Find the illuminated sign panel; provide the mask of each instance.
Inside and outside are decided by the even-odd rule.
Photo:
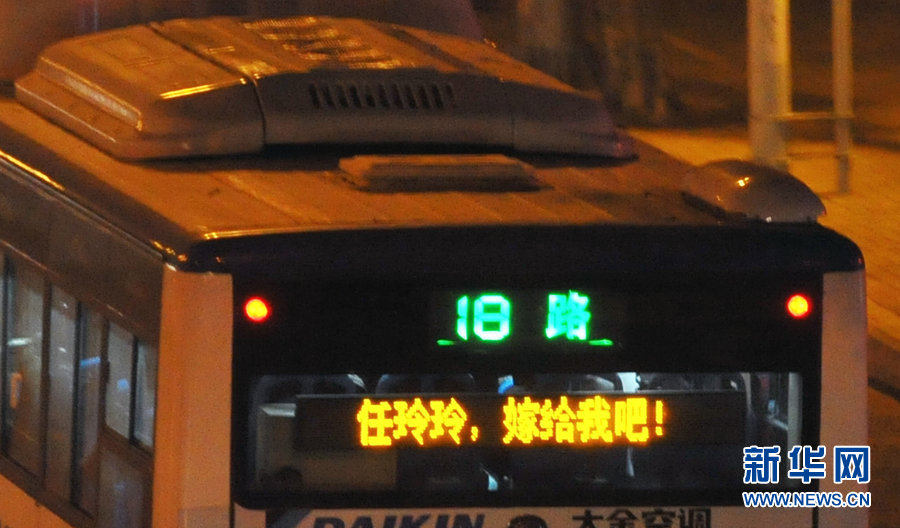
[[[571,277],[561,273],[548,278],[479,276],[473,283],[452,275],[425,282],[315,282],[285,289],[247,288],[235,307],[256,296],[267,301],[272,315],[261,325],[244,316],[237,325],[239,402],[245,403],[241,433],[248,441],[238,454],[243,488],[253,498],[288,497],[298,505],[343,504],[348,496],[398,505],[447,504],[511,505],[536,498],[549,504],[591,501],[607,493],[655,493],[661,490],[697,491],[705,497],[741,480],[741,450],[747,445],[771,445],[772,439],[807,438],[803,423],[815,424],[817,335],[820,328],[816,285],[708,280],[670,284],[642,278],[598,279],[587,273]],[[813,308],[798,318],[785,305],[799,291]]]
[[[297,397],[297,447],[328,450],[451,447],[481,447],[522,449],[554,446],[580,448],[600,448],[617,445],[643,446],[658,443],[717,443],[743,439],[745,402],[741,392],[718,392],[631,394],[616,393],[602,394],[510,395],[466,394],[405,397]]]
[[[614,340],[604,333],[603,321],[623,314],[615,314],[622,309],[599,293],[570,289],[549,289],[545,290],[532,290],[453,292],[440,292],[433,297],[431,316],[436,343],[441,346],[535,344],[555,346],[570,344],[597,346],[613,346]]]
[[[555,398],[507,397],[502,407],[502,443],[508,445],[608,445],[617,442],[644,444],[653,437],[663,437],[664,402],[637,396],[615,399],[597,395],[584,398],[570,397],[563,395]],[[456,398],[444,399],[381,400],[377,403],[365,398],[356,416],[360,426],[360,446],[375,447],[407,443],[412,440],[419,446],[448,444],[477,443],[480,439],[480,425],[468,423],[469,414]],[[651,405],[654,413],[652,424],[648,421],[648,409]]]

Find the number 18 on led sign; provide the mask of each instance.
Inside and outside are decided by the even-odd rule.
[[[497,342],[505,339],[511,334],[511,302],[501,294],[481,294],[470,303],[469,296],[462,296],[457,301],[457,322],[456,333],[462,339],[467,341],[470,337],[469,328],[472,329],[473,338],[488,342]]]
[[[456,335],[464,341],[474,340],[490,343],[499,343],[510,337],[516,329],[512,326],[514,305],[512,299],[500,293],[484,293],[477,296],[462,295],[456,299]],[[591,319],[590,297],[574,290],[567,293],[550,293],[545,296],[546,301],[544,305],[546,326],[543,330],[543,337],[547,340],[561,339],[595,344],[590,338],[589,324]],[[531,311],[542,307],[526,307]]]

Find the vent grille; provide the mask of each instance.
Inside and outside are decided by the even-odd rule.
[[[312,83],[307,86],[312,106],[317,109],[352,110],[374,109],[387,110],[413,110],[438,111],[457,108],[453,86],[449,84],[425,83]]]

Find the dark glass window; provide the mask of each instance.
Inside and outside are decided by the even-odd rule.
[[[105,320],[100,316],[91,310],[84,310],[81,323],[82,331],[78,375],[78,396],[77,400],[75,456],[76,463],[75,474],[76,491],[73,496],[77,505],[89,513],[95,513],[97,505],[97,485],[99,478],[99,426],[100,390],[102,378],[101,354],[104,343]]]
[[[149,479],[145,477],[145,473],[130,463],[114,449],[103,449],[100,473],[100,502],[97,523],[97,528],[111,528],[148,526],[150,497]]]
[[[59,288],[53,287],[51,297],[49,348],[49,394],[47,440],[47,464],[45,482],[47,488],[67,500],[71,494],[72,449],[75,376],[77,361],[77,337],[78,303],[74,297]]]
[[[3,321],[5,320],[6,304],[6,260],[5,255],[0,254],[0,453],[5,454],[6,430],[6,421],[5,421],[7,381],[6,376],[6,358],[4,342],[5,336],[3,333]]]
[[[152,458],[148,453],[153,450],[159,353],[155,345],[142,341],[124,326],[112,322],[67,291],[51,283],[39,268],[11,260],[0,252],[0,456],[16,463],[32,475],[30,485],[38,500],[60,505],[60,498],[88,515],[97,526],[150,526]]]
[[[137,351],[138,351],[136,373],[136,395],[134,435],[136,440],[144,447],[149,449],[153,448],[156,399],[156,391],[158,360],[157,349],[139,341]]]
[[[109,364],[109,378],[106,388],[105,422],[109,428],[126,438],[130,438],[131,402],[133,381],[134,349],[134,336],[115,324],[111,324],[109,330],[107,356]]]
[[[30,267],[22,265],[13,266],[8,266],[9,308],[7,315],[6,356],[6,379],[7,395],[4,426],[7,443],[7,454],[19,464],[33,474],[39,474],[41,467],[41,403],[44,294],[45,284],[43,276]]]

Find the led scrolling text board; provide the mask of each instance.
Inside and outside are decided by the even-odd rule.
[[[742,391],[652,391],[629,393],[611,391],[588,393],[493,394],[482,392],[459,392],[451,394],[387,394],[383,396],[343,395],[296,395],[295,439],[297,448],[324,451],[450,448],[458,449],[475,448],[529,449],[542,447],[583,449],[680,443],[703,444],[744,442],[745,402]]]
[[[499,440],[504,446],[563,445],[577,446],[622,444],[645,444],[652,438],[664,436],[665,404],[663,400],[637,396],[612,399],[605,396],[571,397],[563,395],[548,398],[507,397],[502,405],[502,419]],[[374,401],[365,397],[356,415],[360,433],[359,442],[362,447],[388,447],[405,443],[419,446],[477,444],[482,438],[480,425],[470,422],[470,411],[456,398],[425,399],[417,398]],[[486,442],[497,445],[498,435],[490,435]]]

